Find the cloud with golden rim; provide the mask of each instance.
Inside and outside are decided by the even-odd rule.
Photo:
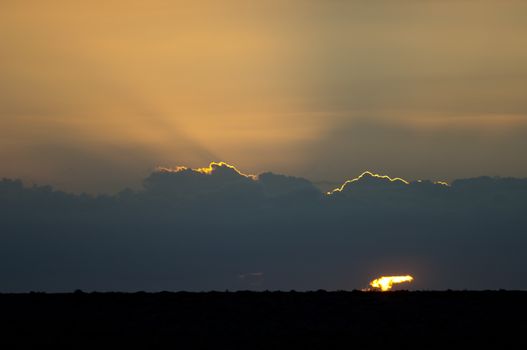
[[[172,168],[164,167],[157,167],[155,171],[163,172],[172,173],[170,172],[176,173],[186,171],[190,171],[206,175],[212,175],[219,170],[231,170],[239,175],[253,180],[257,180],[257,175],[248,174],[242,173],[239,169],[234,166],[222,161],[218,162],[211,162],[208,167],[194,168],[192,169],[185,166],[176,166]]]
[[[348,185],[366,178],[369,177],[381,180],[387,180],[392,183],[398,183],[406,185],[410,185],[410,182],[406,180],[399,177],[393,178],[387,175],[382,175],[374,173],[370,171],[366,171],[357,177],[350,180],[346,180],[341,186],[330,191],[325,194],[331,195],[337,192],[342,192]]]

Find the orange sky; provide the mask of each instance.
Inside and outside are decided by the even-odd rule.
[[[214,160],[224,160],[249,173],[272,171],[308,177],[312,180],[341,182],[367,169],[411,179],[428,178],[433,180],[482,175],[527,176],[527,162],[522,154],[527,145],[527,4],[523,1],[274,1],[258,2],[236,1],[7,1],[0,2],[0,163],[0,177],[19,177],[28,182],[49,183],[65,190],[107,192],[138,184],[156,165],[202,167]]]

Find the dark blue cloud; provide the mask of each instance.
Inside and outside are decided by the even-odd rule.
[[[527,274],[527,262],[523,252],[527,249],[525,204],[527,199],[527,179],[497,178],[486,177],[458,180],[449,185],[427,181],[410,181],[367,173],[345,183],[330,194],[323,193],[306,179],[268,173],[257,176],[245,174],[225,163],[214,163],[203,169],[160,168],[144,180],[144,188],[139,191],[125,190],[113,196],[93,196],[69,194],[44,186],[25,187],[19,180],[0,180],[0,291],[48,290],[53,291],[81,289],[90,290],[216,290],[247,288],[254,289],[348,289],[365,287],[370,279],[379,274],[412,274],[416,279],[411,288],[440,289],[527,288],[527,282],[516,277]]]

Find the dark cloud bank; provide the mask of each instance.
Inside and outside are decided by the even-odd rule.
[[[321,192],[308,180],[269,173],[249,177],[224,164],[198,171],[184,168],[176,170],[160,169],[144,180],[144,189],[140,191],[125,190],[113,196],[72,195],[43,186],[24,187],[20,181],[4,180],[0,182],[0,291],[27,291],[116,290],[131,291],[140,290],[331,289],[351,289],[365,287],[370,279],[380,274],[412,274],[415,278],[414,289],[527,289],[527,257],[527,179],[481,177],[454,181],[450,186],[426,181],[406,182],[365,174],[329,195]]]

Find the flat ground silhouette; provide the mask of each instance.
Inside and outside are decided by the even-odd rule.
[[[91,348],[105,346],[159,348],[220,348],[243,349],[284,348],[353,348],[359,345],[370,345],[374,348],[389,344],[396,348],[417,346],[427,348],[440,348],[463,345],[473,348],[479,344],[499,348],[527,345],[527,292],[500,291],[390,292],[270,292],[142,293],[78,293],[60,294],[33,293],[25,294],[0,294],[1,348],[33,347],[49,345],[76,348]]]

